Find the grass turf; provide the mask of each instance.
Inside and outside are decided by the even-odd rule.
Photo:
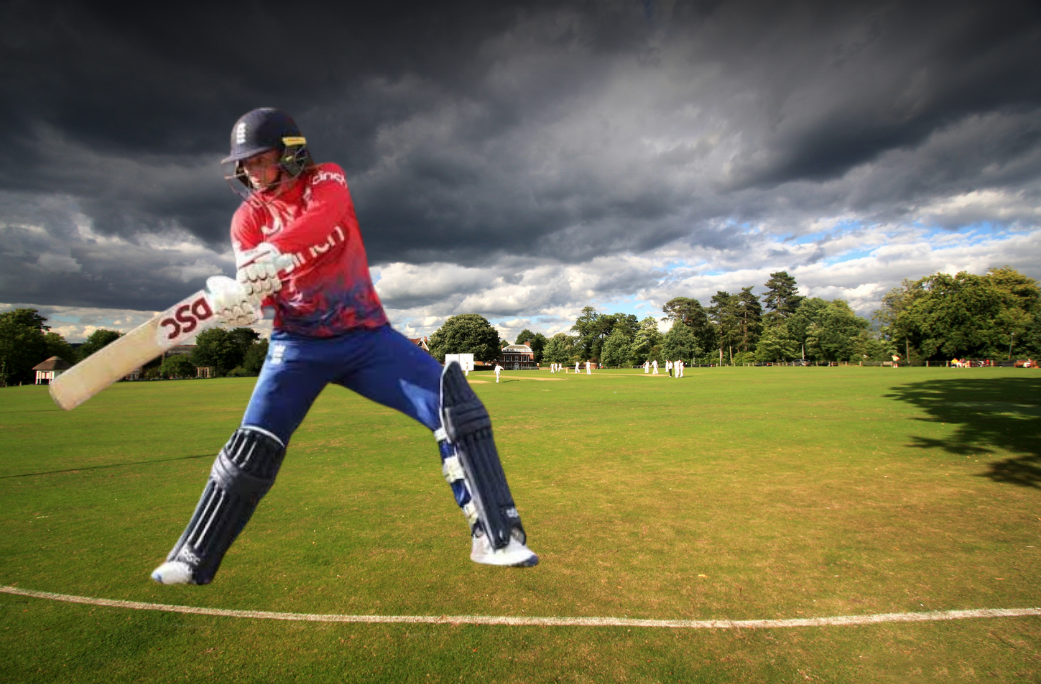
[[[406,418],[336,387],[324,392],[294,439],[277,483],[208,587],[159,587],[147,579],[188,521],[217,449],[237,425],[253,384],[249,379],[118,384],[68,414],[53,406],[43,387],[0,389],[0,584],[59,593],[169,604],[301,613],[384,615],[490,615],[742,620],[1041,606],[1037,583],[1041,525],[1041,374],[1021,369],[849,368],[689,368],[683,380],[626,371],[555,375],[542,371],[469,376],[492,415],[500,453],[540,566],[531,570],[485,568],[470,563],[465,525],[442,478],[430,433]],[[1041,672],[1041,617],[862,626],[743,630],[290,623],[92,607],[0,594],[0,681],[189,681],[205,677],[243,681],[1023,681]]]

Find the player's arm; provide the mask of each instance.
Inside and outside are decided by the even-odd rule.
[[[310,247],[327,243],[331,235],[344,221],[356,222],[353,206],[343,170],[336,164],[323,164],[307,177],[309,200],[303,211],[281,231],[270,238],[269,242],[283,254],[291,254],[304,252]]]

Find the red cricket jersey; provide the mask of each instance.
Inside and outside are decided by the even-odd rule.
[[[282,290],[264,301],[264,306],[275,306],[275,329],[313,337],[332,337],[357,328],[374,328],[386,325],[388,321],[371,279],[366,254],[343,169],[334,163],[323,163],[305,173],[275,198],[261,192],[243,203],[232,217],[231,238],[236,252],[250,249],[262,242],[273,244],[281,253],[293,255],[294,267],[287,273],[282,273]]]

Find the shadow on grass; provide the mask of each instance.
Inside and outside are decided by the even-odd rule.
[[[57,470],[25,473],[0,476],[0,480],[27,477],[95,471],[109,469],[156,464],[177,461],[190,460],[204,458],[215,459],[215,454],[202,454],[166,459],[159,459],[93,466],[82,467]]]
[[[974,378],[933,380],[896,387],[888,397],[909,403],[924,411],[928,417],[921,420],[958,425],[955,433],[945,439],[915,437],[914,447],[940,449],[959,455],[989,454],[999,449],[1023,455],[991,463],[988,471],[980,475],[997,482],[1041,489],[1041,377],[1017,378]]]

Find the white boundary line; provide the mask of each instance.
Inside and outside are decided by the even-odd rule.
[[[756,629],[858,625],[900,622],[924,622],[966,619],[1032,616],[1041,616],[1041,608],[956,610],[915,613],[893,613],[873,615],[764,620],[660,620],[596,617],[522,617],[470,615],[460,616],[392,616],[294,613],[240,610],[159,604],[67,595],[0,585],[0,593],[57,601],[115,608],[169,612],[221,617],[337,623],[362,623],[459,624],[525,626],[622,627],[691,629]]]

